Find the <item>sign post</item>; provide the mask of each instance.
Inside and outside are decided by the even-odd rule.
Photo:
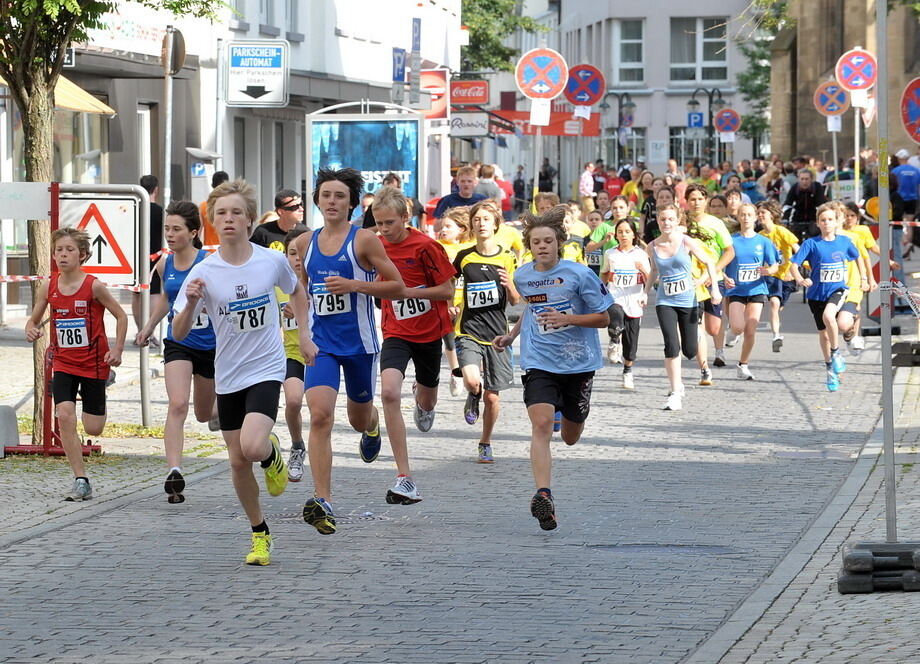
[[[843,88],[851,92],[851,103],[856,108],[861,108],[866,106],[868,102],[868,91],[876,82],[878,75],[878,65],[874,55],[858,46],[856,48],[846,52],[838,60],[835,67],[835,75],[838,82]],[[854,179],[856,191],[856,201],[859,201],[860,180],[859,176],[860,156],[860,115],[858,110],[855,114],[854,135]]]
[[[827,123],[828,131],[831,133],[834,165],[834,181],[839,183],[839,167],[837,143],[837,134],[841,128],[840,116],[850,107],[850,101],[847,90],[832,80],[819,85],[814,94],[813,100],[817,111],[828,118]]]

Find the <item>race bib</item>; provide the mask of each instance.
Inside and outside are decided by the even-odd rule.
[[[265,295],[228,302],[231,316],[235,317],[236,331],[240,333],[247,333],[264,329],[268,321],[267,310],[271,303],[270,295]]]
[[[467,298],[467,306],[472,309],[478,308],[482,308],[499,304],[498,284],[494,281],[468,283],[466,286]]]
[[[599,266],[602,264],[603,252],[599,251],[590,252],[586,254],[587,261],[588,266]]]
[[[197,316],[191,327],[192,330],[199,330],[207,328],[210,324],[209,318],[206,312],[202,311]]]
[[[613,286],[621,288],[630,287],[636,285],[638,282],[638,270],[624,270],[618,269],[614,272],[613,279]]]
[[[685,272],[662,278],[661,282],[665,296],[676,296],[682,294],[690,289],[690,276]]]
[[[284,308],[286,303],[279,305],[280,318],[282,329],[286,331],[289,330],[294,330],[298,329],[297,320],[293,317],[289,318],[284,315]]]
[[[838,264],[835,264],[827,267],[822,266],[820,273],[820,281],[824,283],[839,282],[844,281],[844,268]]]
[[[760,264],[739,264],[738,275],[737,281],[740,283],[748,283],[756,281],[761,278],[760,268]]]
[[[316,315],[324,316],[351,312],[351,301],[350,294],[336,294],[330,293],[324,283],[315,283],[311,285],[311,294],[312,302]]]
[[[556,311],[568,315],[574,314],[574,309],[569,301],[564,301],[549,304],[531,305],[537,327],[538,333],[542,335],[551,334],[563,331],[572,327],[572,325],[564,325],[557,327],[547,324],[539,322],[539,314],[549,311]]]
[[[394,314],[397,320],[404,320],[414,318],[423,315],[432,309],[430,300],[414,298],[398,300],[392,302]]]
[[[77,319],[59,319],[55,321],[57,337],[57,344],[59,348],[73,348],[86,347],[89,345],[86,318],[79,318]]]

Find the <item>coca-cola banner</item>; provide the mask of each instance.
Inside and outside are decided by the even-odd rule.
[[[565,112],[551,111],[549,126],[542,126],[542,136],[600,136],[600,114],[592,112],[590,119],[584,120],[573,117],[571,110]],[[525,135],[535,135],[537,127],[530,125],[530,113],[526,111],[497,110],[492,112],[501,118],[511,122]],[[493,124],[493,132],[497,134],[507,134],[512,132]]]
[[[451,104],[456,105],[475,105],[488,104],[490,100],[489,82],[485,80],[458,80],[451,82],[450,87]]]

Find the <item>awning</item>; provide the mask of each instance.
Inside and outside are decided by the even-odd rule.
[[[62,75],[57,78],[54,95],[56,109],[105,115],[111,117],[116,115],[115,110],[96,98]],[[6,85],[6,81],[0,77],[0,85]]]

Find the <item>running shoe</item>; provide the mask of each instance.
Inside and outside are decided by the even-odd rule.
[[[754,377],[751,372],[747,364],[743,364],[739,363],[737,366],[737,378],[744,380],[754,380]]]
[[[269,440],[274,450],[274,458],[270,465],[264,469],[266,487],[269,494],[273,496],[278,496],[283,493],[288,483],[288,471],[285,463],[283,459],[279,439],[273,432],[269,434]]]
[[[387,492],[386,501],[389,504],[394,504],[409,505],[419,503],[422,499],[416,485],[410,476],[401,475],[396,478],[396,484]]]
[[[480,387],[480,394],[468,393],[464,407],[464,417],[466,422],[471,425],[475,424],[478,420],[480,412],[480,405],[482,389]]]
[[[676,392],[672,392],[669,396],[663,409],[665,410],[676,411],[682,410],[682,395]]]
[[[180,471],[174,469],[169,472],[164,484],[164,489],[167,494],[168,503],[173,504],[183,503],[185,499],[183,494],[185,486],[185,481]]]
[[[831,369],[827,371],[826,384],[827,390],[831,392],[835,392],[839,390],[840,380],[838,374]]]
[[[479,444],[478,449],[478,457],[477,462],[483,464],[490,464],[494,463],[494,459],[492,453],[492,449],[490,444]]]
[[[332,534],[336,532],[336,524],[331,505],[325,499],[319,498],[310,498],[305,502],[303,510],[303,517],[305,522],[311,525],[321,534]]]
[[[726,332],[725,343],[725,347],[734,347],[737,343],[741,335],[736,335],[730,330]]]
[[[724,349],[716,349],[714,358],[713,365],[720,368],[725,366],[725,356]]]
[[[857,353],[857,354],[865,349],[865,339],[862,335],[858,335],[853,338],[852,344],[852,350]]]
[[[700,376],[699,385],[704,386],[710,386],[713,384],[712,377],[712,370],[708,368],[701,369]]]
[[[106,381],[105,387],[108,388],[112,386],[116,381],[116,372],[110,368],[109,374]]]
[[[831,358],[832,370],[839,375],[847,370],[846,363],[839,351],[833,353]]]
[[[850,343],[856,335],[856,331],[855,327],[851,327],[848,331],[842,334],[844,341],[849,345]]]
[[[561,411],[555,411],[554,415],[553,426],[553,431],[558,433],[561,429],[562,421]]]
[[[538,521],[541,529],[546,530],[552,530],[556,528],[557,524],[555,516],[554,502],[550,494],[545,491],[538,491],[533,497],[530,504],[531,513]]]
[[[359,453],[362,460],[366,463],[371,463],[377,459],[381,448],[381,438],[379,430],[379,422],[378,422],[376,435],[372,435],[367,432],[362,433],[361,439],[359,445]]]
[[[772,341],[772,348],[773,352],[778,353],[781,349],[783,345],[783,336],[775,336]]]
[[[88,480],[84,478],[76,478],[69,494],[65,497],[65,501],[72,502],[79,502],[91,499],[93,492]]]
[[[633,373],[629,372],[622,375],[622,388],[630,390],[634,389],[634,380]]]
[[[288,479],[292,482],[297,482],[301,481],[304,473],[304,462],[306,453],[306,449],[292,449],[290,453],[288,464]]]
[[[271,534],[262,532],[254,532],[252,535],[252,544],[251,549],[245,560],[246,564],[253,565],[266,566],[270,564],[271,551],[273,547]]]
[[[622,353],[622,343],[612,341],[608,343],[607,356],[608,361],[612,364],[621,364],[623,360]]]
[[[462,377],[455,376],[451,373],[449,386],[451,397],[457,397],[461,395],[463,391],[463,381]]]
[[[215,416],[208,420],[208,429],[213,432],[220,431],[220,422],[219,417],[215,415]]]
[[[427,432],[431,430],[435,417],[435,413],[434,409],[427,411],[421,408],[416,399],[414,406],[414,419],[417,429],[421,432]],[[413,394],[414,396],[417,390],[417,385],[413,383]]]

